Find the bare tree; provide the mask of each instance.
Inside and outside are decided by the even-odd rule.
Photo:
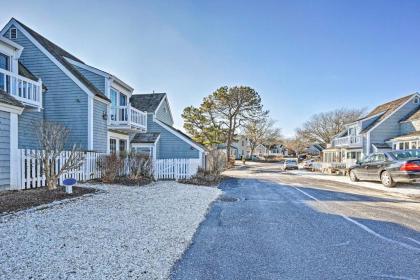
[[[308,143],[310,142],[306,141],[306,139],[296,135],[296,136],[293,137],[285,140],[284,143],[287,149],[294,152],[297,156],[298,155],[303,152],[308,145]]]
[[[269,148],[267,149],[272,149],[274,146],[284,142],[283,135],[282,137],[281,129],[277,127],[272,127],[268,129],[267,130],[264,139],[264,144]]]
[[[39,145],[42,151],[31,155],[41,161],[43,174],[45,175],[47,188],[51,190],[57,189],[58,180],[61,175],[78,168],[83,164],[84,156],[83,152],[77,150],[75,144],[67,154],[67,156],[64,162],[60,162],[60,168],[56,169],[57,164],[60,160],[60,156],[64,151],[68,136],[70,131],[64,126],[60,124],[46,121],[42,121],[34,125]]]
[[[280,143],[281,139],[281,132],[280,128],[274,128],[275,121],[266,117],[259,119],[253,119],[247,122],[244,128],[244,134],[248,139],[251,152],[251,158],[253,155],[255,150],[258,145],[263,144],[270,148],[275,144]]]
[[[303,124],[302,128],[297,129],[296,132],[297,137],[303,138],[310,142],[316,142],[325,144],[330,143],[332,138],[339,133],[344,129],[346,124],[353,122],[360,118],[364,113],[366,109],[347,109],[343,108],[327,112],[321,113],[313,115],[310,119]]]

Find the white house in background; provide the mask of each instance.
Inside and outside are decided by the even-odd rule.
[[[351,123],[347,124],[345,130],[334,137],[332,141],[323,152],[323,162],[332,163],[342,163],[348,165],[354,164],[357,160],[372,153],[394,149],[395,150],[411,149],[419,147],[420,143],[420,94],[416,92],[398,99],[379,105],[364,117]]]

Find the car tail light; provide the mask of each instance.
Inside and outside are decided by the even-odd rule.
[[[419,162],[408,162],[401,165],[400,170],[401,171],[420,171],[420,167]]]

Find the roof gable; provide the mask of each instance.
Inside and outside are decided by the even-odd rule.
[[[19,29],[30,36],[32,37],[27,39],[33,39],[53,57],[60,64],[93,94],[105,100],[109,101],[110,100],[87,79],[74,67],[66,60],[66,57],[78,62],[82,63],[84,62],[76,57],[50,41],[24,24],[13,18],[12,18],[2,31],[3,36],[8,29],[12,25]]]
[[[405,117],[403,119],[402,118],[400,122],[409,121],[419,120],[420,118],[420,106],[419,106],[416,108]]]
[[[361,121],[372,117],[378,115],[378,118],[369,125],[362,130],[361,133],[363,133],[367,132],[384,120],[386,119],[396,111],[404,104],[412,98],[413,96],[418,95],[418,93],[414,93],[392,101],[383,104],[378,106],[374,109],[364,118]]]
[[[150,113],[154,113],[161,103],[161,102],[166,95],[166,93],[154,93],[150,94],[135,94],[131,96],[130,101],[131,103],[136,109]]]

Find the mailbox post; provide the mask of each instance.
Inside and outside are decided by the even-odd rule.
[[[64,185],[66,190],[66,193],[71,194],[72,194],[72,187],[77,183],[76,179],[72,178],[66,178],[68,179],[64,179],[63,182]]]

